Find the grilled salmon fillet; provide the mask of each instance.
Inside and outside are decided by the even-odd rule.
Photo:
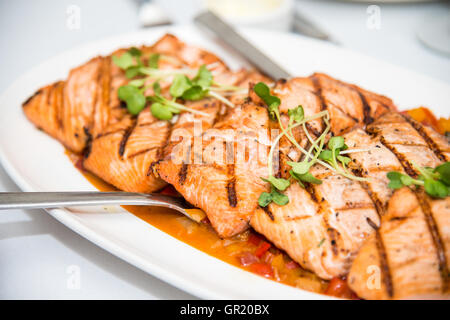
[[[93,125],[93,116],[98,97],[99,99],[98,104],[102,103],[101,99],[106,96],[105,87],[98,81],[105,72],[104,69],[108,68],[109,58],[98,57],[91,60],[85,64],[70,71],[67,81],[59,81],[53,84],[40,89],[23,104],[23,109],[28,119],[38,127],[63,143],[66,148],[78,153],[82,152],[91,136],[90,130]]]
[[[377,299],[450,298],[449,287],[448,266],[442,261],[449,257],[450,239],[450,198],[439,200],[432,200],[421,191],[415,192],[405,187],[395,192],[390,200],[387,212],[382,218],[382,225],[366,242],[355,259],[348,277],[348,282],[351,288],[361,297],[367,299]],[[437,241],[436,235],[440,236],[441,242]],[[435,220],[435,225],[429,222]]]
[[[324,279],[346,276],[350,287],[361,297],[366,299],[449,298],[450,226],[450,199],[434,199],[425,194],[423,188],[393,190],[388,187],[387,172],[395,171],[415,177],[419,175],[417,167],[434,167],[450,159],[450,142],[432,129],[397,111],[392,101],[388,98],[320,73],[309,76],[274,81],[255,71],[242,70],[232,71],[214,54],[183,42],[168,33],[151,46],[140,46],[144,58],[156,52],[161,55],[158,65],[159,69],[197,68],[204,64],[212,72],[216,84],[245,88],[226,95],[234,106],[210,96],[197,101],[186,101],[185,105],[202,113],[182,112],[170,121],[161,121],[153,116],[148,105],[138,116],[131,116],[118,98],[117,89],[129,81],[122,70],[112,62],[112,55],[122,55],[128,49],[120,49],[108,56],[99,56],[70,71],[67,79],[41,88],[22,105],[28,119],[74,152],[83,154],[83,167],[121,190],[136,192],[155,192],[169,182],[191,204],[204,210],[212,226],[222,238],[231,237],[252,227],[302,266]],[[260,178],[269,176],[268,160],[270,147],[274,139],[289,123],[289,110],[303,106],[305,117],[327,110],[329,114],[330,131],[325,137],[343,136],[348,147],[349,168],[354,175],[366,179],[361,181],[347,178],[320,164],[315,164],[309,171],[317,178],[323,180],[321,184],[304,183],[304,187],[293,181],[284,193],[289,197],[289,203],[283,206],[272,203],[265,207],[258,206],[259,195],[271,186]],[[273,176],[289,179],[290,161],[301,161],[305,155],[285,135],[279,141],[273,157]],[[324,131],[328,121],[320,118],[293,129],[291,133],[300,146],[307,149]],[[265,82],[271,89],[271,94],[280,98],[280,122],[270,119],[266,105],[252,89],[257,82]],[[160,80],[161,94],[167,97],[171,79]],[[147,79],[145,95],[153,95],[153,79]]]
[[[35,125],[63,143],[65,147],[76,153],[85,153],[84,168],[121,190],[137,192],[151,192],[159,189],[166,183],[154,176],[150,168],[150,164],[160,159],[170,134],[171,124],[165,121],[160,121],[152,117],[148,109],[140,114],[138,118],[130,116],[119,100],[117,93],[118,88],[128,82],[123,71],[112,62],[111,56],[121,56],[127,49],[119,49],[110,56],[94,58],[85,64],[71,71],[67,79],[45,87],[39,90],[22,105],[26,115]],[[218,57],[204,50],[185,44],[172,35],[166,34],[152,46],[139,47],[145,57],[155,52],[165,56],[159,62],[159,69],[196,68],[204,64],[208,65],[213,74],[225,84],[233,85],[244,80],[247,72],[243,70],[232,73]],[[166,90],[171,82],[161,81],[162,91]],[[151,95],[151,87],[146,93]],[[152,83],[146,83],[150,88]]]
[[[421,188],[414,191],[405,187],[395,193],[391,198],[388,196],[380,198],[381,204],[388,204],[387,210],[382,210],[381,227],[374,226],[375,232],[363,246],[354,261],[347,280],[351,288],[361,297],[368,299],[442,298],[450,298],[449,289],[449,275],[448,262],[450,258],[450,199],[435,200],[427,196]],[[388,166],[381,165],[383,171],[398,171],[416,177],[419,173],[415,166],[427,166],[434,167],[447,160],[448,142],[432,129],[421,125],[407,116],[396,113],[387,113],[366,128],[373,136],[372,140],[382,148],[388,148],[398,161],[397,165],[391,160]],[[369,157],[373,160],[358,160],[366,163],[375,161],[380,164],[386,158]],[[383,184],[382,180],[378,180],[377,184]],[[365,174],[371,175],[370,170]]]
[[[268,176],[265,163],[249,162],[242,166],[237,161],[234,165],[220,164],[216,161],[207,162],[211,159],[203,159],[205,163],[195,165],[189,164],[174,166],[172,162],[162,161],[155,168],[161,178],[172,184],[187,200],[205,211],[213,226],[222,237],[228,237],[247,229],[249,219],[252,226],[281,248],[289,252],[294,259],[300,262],[306,261],[303,265],[317,272],[320,276],[327,278],[344,274],[350,267],[351,259],[365,238],[372,230],[365,219],[368,217],[378,224],[378,217],[372,201],[361,186],[348,180],[338,181],[342,178],[324,171],[320,173],[327,182],[314,191],[325,198],[328,191],[333,189],[336,182],[343,186],[336,196],[344,194],[344,200],[337,202],[333,199],[324,199],[322,204],[317,204],[317,199],[309,192],[292,186],[287,192],[293,194],[292,199],[302,199],[301,203],[293,202],[283,207],[272,205],[265,209],[258,209],[257,200],[260,193],[269,189],[269,185],[259,178]],[[287,125],[288,118],[287,111],[301,104],[305,111],[305,115],[309,116],[328,108],[332,99],[331,92],[338,90],[346,90],[360,109],[359,123],[364,126],[364,121],[369,121],[364,116],[365,112],[373,118],[395,108],[389,99],[366,92],[360,93],[357,87],[343,83],[321,74],[316,74],[308,78],[295,78],[288,81],[282,79],[276,83],[273,92],[281,98],[280,110],[283,124]],[[279,129],[278,124],[269,120],[267,112],[259,98],[250,91],[250,100],[230,111],[223,121],[219,121],[213,128],[222,132],[227,129],[254,131],[259,128],[268,129]],[[317,239],[310,239],[311,232],[307,225],[303,229],[306,235],[299,231],[300,237],[305,237],[303,242],[314,248],[325,238],[329,240],[323,247],[308,254],[317,256],[317,263],[309,261],[307,250],[301,250],[296,238],[289,242],[291,229],[278,233],[271,218],[276,218],[278,210],[287,216],[303,215],[302,209],[295,213],[293,208],[307,206],[308,199],[317,217],[313,219],[319,223],[323,231],[317,231]],[[296,161],[301,156],[286,138],[282,138],[279,147],[278,162],[275,169],[279,176],[285,176],[287,172],[286,160]],[[328,225],[331,220],[322,216],[334,214],[340,210],[349,211],[349,219],[341,218],[342,224],[336,230]],[[319,135],[323,129],[323,123],[319,120],[307,123],[312,135]],[[300,128],[293,133],[302,146],[307,144],[305,134]],[[217,148],[224,142],[220,141],[215,143],[207,142],[201,147],[204,151],[213,146]],[[330,261],[324,268],[321,255],[323,250],[328,251]],[[258,142],[254,149],[259,149],[266,156],[269,148]],[[360,201],[356,201],[346,204],[346,200],[363,195]],[[279,237],[290,243],[286,246],[275,240]],[[339,117],[352,118],[339,109]],[[342,123],[336,133],[348,130]],[[300,255],[293,254],[294,251],[302,251]],[[324,97],[325,93],[330,96],[327,101]],[[352,121],[348,126],[353,126],[356,121]],[[336,105],[343,102],[333,100]],[[294,219],[293,223],[304,223]],[[275,212],[266,213],[273,208]],[[326,81],[326,88],[321,86]],[[289,250],[289,245],[296,249]],[[336,264],[333,259],[340,260]],[[302,193],[301,198],[296,192]]]
[[[108,127],[106,131],[96,137],[91,144],[89,153],[86,154],[83,163],[83,167],[109,183],[125,191],[134,192],[147,192],[157,190],[161,188],[165,185],[164,181],[157,178],[149,170],[152,163],[159,157],[162,146],[166,143],[170,130],[170,123],[166,121],[160,121],[154,118],[148,107],[139,114],[137,119],[126,115],[121,121]]]
[[[249,215],[256,208],[257,204],[255,200],[267,187],[259,177],[267,175],[267,162],[262,163],[256,152],[267,153],[268,143],[268,115],[266,109],[248,102],[229,111],[225,117],[215,124],[213,128],[205,130],[200,138],[186,148],[188,161],[185,161],[186,156],[181,156],[174,152],[167,154],[165,159],[156,164],[154,168],[161,178],[173,185],[189,202],[205,211],[212,225],[221,237],[228,237],[241,232],[248,228]],[[267,143],[265,145],[260,143],[260,138]],[[246,156],[237,157],[238,153]],[[237,150],[240,148],[246,148],[246,150]],[[239,132],[237,137],[234,135]]]
[[[113,134],[100,134],[94,138],[86,155],[83,164],[85,168],[111,184],[122,190],[137,192],[152,192],[161,189],[166,183],[155,176],[150,168],[151,164],[160,159],[171,134],[172,126],[170,122],[158,120],[152,116],[148,108],[140,113],[137,119],[126,117],[121,122],[121,126],[119,130],[115,124],[105,130]],[[185,45],[172,35],[166,35],[151,48],[152,52],[156,52],[166,55],[170,55],[172,59],[162,61],[159,65],[159,69],[175,69],[181,66],[195,68],[201,65],[215,65],[211,68],[215,74],[223,74],[221,79],[227,84],[235,84],[227,82],[234,78],[234,73],[230,71],[219,58],[205,51]],[[170,82],[164,81],[160,83],[163,94],[167,92]],[[149,88],[145,94],[153,95],[152,82],[145,83]],[[190,115],[181,114],[181,122]],[[240,80],[240,72],[235,76]]]
[[[253,228],[264,235],[276,245],[285,251],[305,268],[311,270],[324,279],[346,275],[356,254],[365,240],[374,231],[370,224],[379,225],[379,213],[365,185],[345,178],[319,165],[315,165],[311,170],[312,174],[323,181],[321,185],[312,184],[303,189],[294,183],[287,190],[290,202],[284,206],[270,205],[266,208],[258,208],[253,215],[250,223]],[[396,108],[389,99],[337,80],[323,74],[315,74],[308,78],[296,78],[277,84],[273,92],[283,100],[279,110],[284,113],[300,104],[304,107],[305,115],[311,115],[323,110],[329,110],[332,134],[342,134],[356,127],[372,123],[376,118]],[[280,140],[281,176],[285,177],[287,173],[283,164],[287,161],[299,161],[299,155],[290,151],[288,141],[284,147]],[[323,124],[319,121],[309,122],[308,130],[312,136],[317,137],[323,129]],[[299,132],[301,146],[308,145],[303,132]]]

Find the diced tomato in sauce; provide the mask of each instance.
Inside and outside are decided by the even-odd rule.
[[[251,265],[250,268],[251,271],[260,275],[267,278],[272,278],[273,276],[273,270],[271,266],[265,263],[255,263]]]
[[[351,290],[348,285],[346,280],[338,277],[336,277],[331,279],[324,293],[328,295],[329,295],[341,298],[354,299],[358,297],[351,291]]]
[[[249,252],[245,252],[238,256],[239,261],[242,266],[248,266],[259,261],[258,257],[256,257],[253,253]]]
[[[265,241],[263,241],[260,245],[255,252],[255,255],[260,258],[261,257],[268,251],[271,246],[271,244]]]
[[[262,240],[261,237],[253,233],[251,233],[248,239],[248,242],[254,245],[254,246],[258,246]]]

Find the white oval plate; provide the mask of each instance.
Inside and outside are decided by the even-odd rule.
[[[301,290],[268,280],[225,263],[183,243],[139,219],[119,207],[106,208],[77,208],[48,210],[50,214],[73,230],[106,250],[141,269],[177,287],[201,298],[218,299],[320,299],[328,297]],[[99,54],[107,54],[120,47],[143,44],[151,44],[169,30],[186,42],[198,45],[215,52],[233,67],[239,67],[244,62],[193,27],[180,27],[156,28],[117,36],[85,45],[59,55],[35,67],[12,84],[0,98],[0,160],[7,172],[23,191],[89,191],[95,189],[74,167],[65,154],[62,145],[34,127],[24,116],[21,109],[21,103],[41,86],[66,77],[70,69]],[[305,76],[315,71],[322,71],[343,80],[359,84],[363,87],[392,97],[401,108],[409,108],[424,105],[428,106],[440,116],[447,116],[450,105],[450,89],[449,85],[338,47],[293,35],[246,29],[242,32],[256,45],[295,75]]]

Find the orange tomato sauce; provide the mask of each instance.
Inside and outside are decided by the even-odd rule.
[[[285,284],[318,293],[325,293],[329,282],[321,279],[312,273],[303,269],[286,254],[272,245],[262,236],[251,230],[229,239],[221,239],[213,229],[208,221],[197,223],[175,211],[164,208],[140,206],[122,206],[128,211],[144,221],[177,239],[212,256],[239,268]],[[117,189],[82,168],[79,156],[67,151],[68,156],[89,182],[101,191],[118,191]],[[161,191],[161,193],[176,196],[180,195],[169,185]]]

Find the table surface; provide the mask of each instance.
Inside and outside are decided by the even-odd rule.
[[[196,298],[173,287],[113,256],[67,228],[41,210],[14,210],[0,213],[0,299],[191,299]],[[114,1],[99,0],[95,1],[67,0],[60,1],[40,0],[30,1],[0,1],[0,68],[0,92],[6,89],[10,83],[37,63],[80,44],[116,34],[139,29],[136,3],[128,0]],[[366,28],[368,4],[354,4],[341,1],[296,1],[296,8],[326,29],[345,47],[424,73],[450,83],[450,58],[425,48],[417,39],[416,31],[426,18],[450,12],[449,4],[442,3],[399,5],[380,5],[380,29]],[[67,9],[70,5],[77,5],[81,10],[81,29],[72,31],[66,27]],[[17,187],[0,166],[0,191],[18,191]],[[74,276],[78,285],[73,285]]]

